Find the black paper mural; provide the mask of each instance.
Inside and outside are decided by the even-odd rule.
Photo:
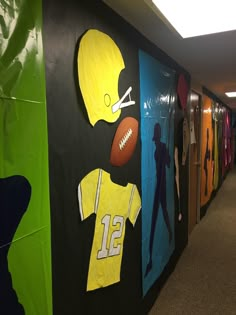
[[[50,184],[52,223],[53,306],[55,314],[73,314],[75,309],[84,314],[108,314],[131,314],[142,314],[149,310],[161,286],[173,268],[174,264],[186,243],[185,221],[181,223],[181,228],[177,230],[176,252],[163,274],[143,301],[142,296],[141,267],[141,216],[138,214],[136,222],[132,215],[130,220],[118,220],[117,214],[111,219],[106,212],[99,218],[102,238],[99,242],[99,256],[108,256],[115,248],[115,253],[123,245],[122,259],[120,267],[120,279],[111,283],[95,285],[91,291],[87,291],[88,279],[92,250],[98,217],[93,210],[86,219],[82,220],[80,203],[82,199],[78,197],[78,185],[83,184],[86,177],[100,170],[104,176],[124,190],[129,183],[135,186],[135,190],[141,195],[140,135],[138,130],[137,141],[133,150],[126,162],[113,160],[112,147],[121,122],[129,117],[135,120],[139,130],[140,122],[140,102],[138,48],[146,49],[171,67],[181,69],[177,64],[139,34],[104,4],[100,1],[79,1],[59,2],[52,0],[43,2],[44,22],[44,47],[46,66],[50,174]],[[110,81],[107,67],[99,65],[102,80],[93,79],[94,68],[87,72],[88,78],[85,90],[80,83],[80,56],[78,56],[83,39],[95,32],[99,39],[104,36],[120,56],[120,67],[115,82],[115,94],[108,92],[106,88],[102,91],[101,101],[109,111],[115,103],[118,109],[115,113],[116,119],[96,119],[91,122],[91,116],[86,106],[85,93],[86,89],[96,97],[97,93],[93,93],[93,84],[89,85],[90,80],[96,84],[96,89],[103,79]],[[115,246],[111,246],[104,231],[113,224],[115,228],[109,235],[114,236],[114,231],[119,233],[122,229],[122,242],[115,238]],[[186,197],[181,195],[182,213],[186,213]],[[103,53],[101,49],[101,58],[109,55],[108,50]],[[125,139],[130,139],[130,133],[128,128]],[[114,264],[114,274],[117,274],[117,264]],[[113,100],[111,95],[115,95]]]

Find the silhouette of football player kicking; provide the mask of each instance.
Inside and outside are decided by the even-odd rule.
[[[0,314],[5,315],[24,315],[25,313],[23,307],[19,302],[16,293],[13,288],[12,283],[11,275],[8,269],[8,254],[14,235],[21,220],[29,204],[31,193],[31,186],[25,177],[17,175],[2,179],[0,177],[0,280]]]
[[[204,160],[204,169],[206,178],[205,187],[205,196],[209,195],[208,194],[208,172],[207,161],[211,160],[210,159],[210,155],[209,144],[208,145],[209,139],[209,130],[207,127],[207,137],[206,148]]]
[[[167,209],[166,198],[166,165],[169,169],[170,165],[170,156],[167,148],[165,143],[161,142],[161,128],[159,124],[160,123],[156,123],[154,129],[153,141],[155,142],[156,148],[154,156],[156,163],[156,173],[157,181],[154,199],[153,206],[151,228],[150,234],[149,249],[149,261],[146,268],[145,277],[149,273],[152,268],[152,262],[153,244],[155,231],[160,203],[162,209],[164,220],[168,230],[169,234],[169,244],[172,239],[172,234],[169,217]]]

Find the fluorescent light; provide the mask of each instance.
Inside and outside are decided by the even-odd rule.
[[[225,94],[229,97],[236,97],[236,92],[226,92]]]
[[[184,38],[209,34],[233,30],[236,30],[236,17],[235,19],[236,4],[235,0],[226,0],[222,1],[204,0],[193,1],[187,0],[144,0],[152,7],[155,12],[159,11],[168,21],[180,35]]]

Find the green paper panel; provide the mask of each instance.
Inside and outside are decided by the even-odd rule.
[[[42,18],[42,8],[41,0],[0,1],[0,14],[2,18],[0,26],[0,61],[0,167],[0,179],[15,175],[24,176],[32,186],[31,198],[27,209],[18,226],[8,253],[8,268],[11,274],[12,281],[19,303],[23,306],[26,315],[32,315],[37,314],[52,315],[51,246],[50,215],[49,190],[47,123],[45,88],[45,80],[41,30]]]

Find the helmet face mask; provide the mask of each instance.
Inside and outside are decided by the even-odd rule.
[[[130,96],[132,89],[132,87],[129,87],[127,90],[117,103],[113,104],[112,107],[112,112],[114,113],[120,109],[126,107],[131,106],[129,105],[134,105],[135,103],[136,102],[131,100],[131,94]],[[128,95],[129,97],[129,101],[123,102]]]
[[[78,73],[79,83],[84,102],[88,115],[90,123],[94,126],[98,120],[103,120],[112,123],[118,120],[121,113],[121,108],[135,104],[135,102],[131,100],[130,95],[132,88],[129,87],[123,97],[120,99],[118,92],[118,84],[120,73],[125,67],[122,55],[118,47],[112,39],[106,34],[95,29],[91,29],[84,34],[79,45],[78,58]],[[129,101],[123,103],[123,101],[129,94]]]

